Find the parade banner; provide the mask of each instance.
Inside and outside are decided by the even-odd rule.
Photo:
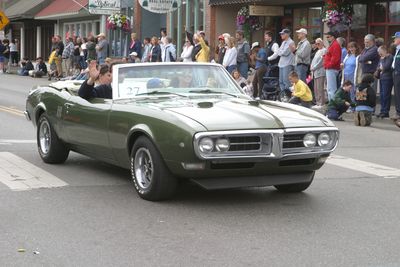
[[[175,10],[179,7],[180,3],[179,4],[177,0],[138,0],[139,4],[145,9],[151,12],[156,13],[163,14],[171,12]]]
[[[110,15],[114,14],[115,13],[120,12],[121,8],[121,1],[119,0],[89,0],[89,13],[93,14]]]

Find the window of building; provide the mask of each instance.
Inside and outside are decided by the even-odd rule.
[[[308,37],[310,40],[315,39],[322,36],[322,23],[321,19],[322,7],[310,7],[308,8],[297,8],[293,10],[293,30],[296,30],[300,28],[304,28],[308,30]]]
[[[374,34],[378,38],[383,38],[388,46],[392,41],[391,37],[395,32],[400,31],[400,1],[380,1],[369,5],[369,15],[368,32]]]

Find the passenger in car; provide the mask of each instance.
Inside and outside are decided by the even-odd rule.
[[[98,67],[96,61],[92,60],[89,65],[89,79],[83,82],[78,92],[79,96],[87,100],[94,98],[101,98],[112,99],[112,89],[111,85],[112,81],[112,67],[105,64]]]

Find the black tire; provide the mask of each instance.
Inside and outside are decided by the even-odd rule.
[[[64,163],[68,157],[69,151],[58,137],[51,124],[46,114],[44,112],[40,117],[38,121],[37,128],[37,140],[38,150],[39,154],[43,161],[47,163],[54,164]]]
[[[309,182],[301,183],[288,184],[278,185],[274,185],[274,186],[279,192],[288,193],[297,193],[302,192],[305,190],[312,184],[315,173],[314,171],[311,175],[312,175],[311,179]]]
[[[177,180],[170,172],[166,166],[158,150],[149,138],[142,136],[136,140],[133,146],[130,157],[131,171],[131,176],[133,180],[135,188],[140,197],[146,200],[155,201],[164,200],[169,198],[176,192]]]

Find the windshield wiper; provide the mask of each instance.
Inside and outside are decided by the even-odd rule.
[[[189,91],[189,93],[193,93],[208,94],[223,94],[228,95],[233,97],[238,98],[238,96],[234,94],[229,93],[221,91],[219,91],[208,89],[202,89],[198,90],[193,90]]]
[[[187,98],[188,96],[186,95],[175,93],[174,92],[162,91],[155,90],[155,91],[148,92],[144,93],[137,94],[134,96],[149,95],[173,95]]]

